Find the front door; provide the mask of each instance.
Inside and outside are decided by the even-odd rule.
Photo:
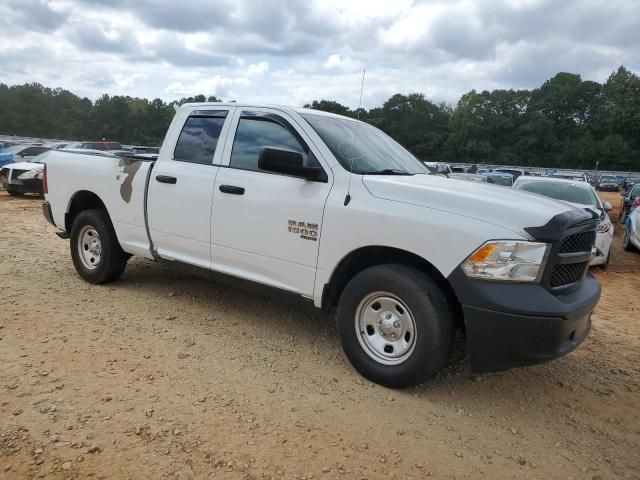
[[[163,258],[182,261],[194,265],[206,268],[211,267],[211,209],[215,179],[218,172],[228,125],[233,110],[226,107],[209,107],[205,109],[184,112],[183,126],[177,139],[166,138],[165,143],[175,145],[173,152],[163,149],[151,175],[148,199],[148,217],[151,237],[158,254]]]
[[[324,206],[330,190],[332,177],[328,167],[322,166],[327,176],[323,181],[310,181],[296,177],[262,171],[258,167],[258,157],[263,147],[283,148],[301,153],[307,164],[322,165],[309,140],[293,119],[282,113],[268,109],[242,110],[238,109],[234,123],[235,135],[231,135],[225,151],[225,168],[220,169],[215,184],[212,214],[213,241],[212,252],[212,268],[312,297],[319,245],[321,237]]]

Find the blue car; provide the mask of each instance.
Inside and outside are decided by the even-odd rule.
[[[7,164],[26,161],[50,149],[44,146],[24,144],[22,145],[17,145],[6,148],[0,151],[0,168]]]

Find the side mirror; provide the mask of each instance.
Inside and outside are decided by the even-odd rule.
[[[606,211],[610,211],[612,209],[612,205],[608,202],[604,202],[603,205],[604,210]]]
[[[302,165],[304,162],[302,154],[291,150],[272,147],[264,147],[261,151],[258,160],[258,166],[260,170],[294,176],[314,181],[323,181],[323,170],[319,167],[310,167]]]

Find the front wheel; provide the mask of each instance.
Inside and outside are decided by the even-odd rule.
[[[74,221],[71,229],[70,240],[70,246],[72,259],[77,272],[85,281],[95,284],[108,283],[116,280],[121,276],[125,269],[128,257],[119,244],[114,230],[106,210],[98,209],[82,211]]]
[[[444,293],[434,280],[424,273],[408,266],[395,264],[388,264],[369,268],[359,273],[347,284],[340,298],[337,315],[337,327],[342,345],[346,355],[352,364],[364,377],[388,387],[401,388],[418,384],[432,377],[447,364],[453,341],[454,325],[452,312]]]

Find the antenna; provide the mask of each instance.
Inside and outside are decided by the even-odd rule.
[[[344,206],[347,206],[351,200],[350,191],[351,180],[353,175],[352,171],[353,169],[353,163],[355,159],[355,150],[357,142],[358,130],[360,121],[359,120],[361,108],[366,68],[363,68],[360,97],[357,112],[357,119],[352,150],[353,151],[350,164],[349,175],[348,187],[347,194],[344,201]]]

